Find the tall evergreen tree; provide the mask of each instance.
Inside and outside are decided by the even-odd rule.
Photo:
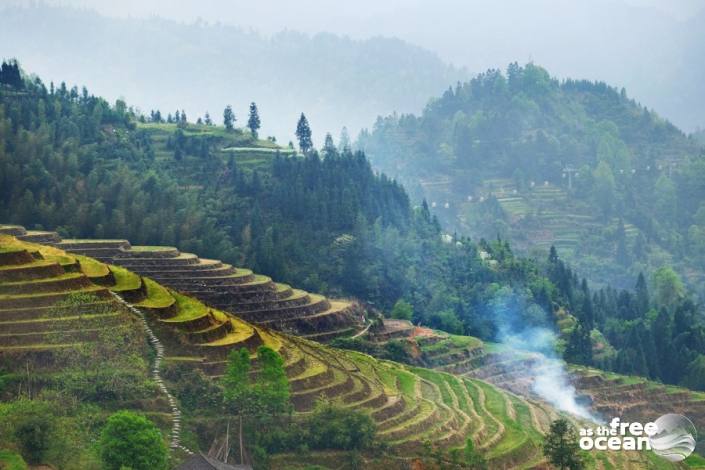
[[[312,133],[307,119],[302,112],[300,118],[297,124],[296,133],[299,142],[299,146],[303,154],[307,154],[309,150],[313,147],[312,137]]]
[[[0,84],[4,84],[16,88],[23,88],[23,82],[18,62],[15,60],[8,61],[10,62],[3,61],[2,65],[0,65]]]
[[[330,133],[326,133],[323,149],[323,155],[327,157],[334,155],[337,153],[337,149],[335,145],[332,137]]]
[[[258,137],[258,131],[261,126],[261,123],[259,115],[257,106],[255,102],[251,102],[249,110],[248,127],[250,130],[252,135],[256,140]]]
[[[233,130],[236,119],[235,115],[232,109],[231,105],[227,105],[224,110],[223,117],[223,121],[225,128],[229,131]]]
[[[584,464],[579,452],[578,438],[574,428],[566,419],[562,418],[552,422],[550,426],[549,433],[545,436],[545,440],[543,448],[544,454],[552,465],[561,470],[579,470],[584,468]]]

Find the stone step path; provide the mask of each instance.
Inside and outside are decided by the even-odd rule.
[[[150,343],[155,350],[156,354],[152,370],[152,375],[160,390],[167,398],[171,410],[172,420],[172,429],[170,439],[170,445],[171,449],[179,449],[188,454],[193,455],[192,451],[181,444],[181,412],[175,398],[168,390],[160,374],[160,367],[164,357],[164,346],[149,326],[143,313],[113,292],[110,293],[122,304],[138,317],[142,323]]]

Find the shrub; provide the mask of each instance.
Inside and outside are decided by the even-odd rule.
[[[391,317],[395,319],[411,320],[413,316],[413,309],[412,305],[400,298],[395,304],[392,309],[391,313]]]
[[[312,448],[321,449],[360,450],[372,447],[375,440],[376,430],[376,425],[370,416],[360,411],[343,408],[327,402],[321,402],[317,406],[313,414],[308,420],[307,425],[309,436],[309,443]]]
[[[166,469],[168,452],[160,431],[153,423],[143,416],[129,411],[120,411],[109,417],[106,424],[101,433],[100,446],[100,453],[105,469],[110,470],[119,470],[124,467],[134,470],[161,470]]]
[[[41,463],[49,447],[49,439],[52,427],[50,418],[39,414],[31,414],[24,417],[17,425],[14,432],[15,437],[21,450],[21,453],[28,462],[32,464],[37,464]]]
[[[0,411],[0,435],[13,436],[15,444],[26,461],[31,464],[41,464],[50,446],[55,418],[50,406],[47,402],[22,399],[5,405]]]

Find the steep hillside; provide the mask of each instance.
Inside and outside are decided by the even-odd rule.
[[[395,342],[408,352],[400,360],[449,373],[459,377],[470,377],[484,381],[528,399],[541,400],[554,400],[553,404],[557,406],[568,403],[563,398],[571,392],[562,388],[574,386],[578,404],[587,407],[603,420],[619,417],[628,421],[648,422],[668,413],[679,413],[689,417],[699,430],[705,428],[705,394],[682,387],[669,386],[640,377],[621,375],[581,366],[570,365],[566,367],[561,363],[539,352],[518,349],[508,344],[485,343],[476,338],[450,335],[442,332],[419,328],[409,328],[402,333],[392,326],[398,333],[391,338],[384,331],[369,335],[368,339],[379,347]],[[699,468],[701,458],[696,456],[689,460],[693,467]],[[360,347],[360,343],[347,341],[345,346]],[[697,447],[702,454],[702,437]],[[548,383],[552,386],[548,389],[540,387]]]
[[[177,398],[185,398],[192,380],[187,370],[202,370],[217,385],[217,379],[223,372],[227,351],[243,346],[251,351],[264,344],[278,351],[284,358],[297,416],[312,409],[319,397],[337,400],[345,407],[366,410],[377,424],[379,437],[391,447],[384,456],[367,455],[373,468],[388,459],[409,458],[420,453],[426,440],[441,448],[461,445],[468,435],[492,465],[509,468],[528,467],[542,462],[539,444],[549,420],[557,414],[543,403],[524,400],[483,382],[377,360],[367,355],[333,349],[297,337],[282,335],[211,308],[194,299],[165,288],[148,278],[143,278],[121,268],[107,266],[92,259],[70,254],[57,249],[18,240],[8,235],[0,235],[0,291],[0,312],[3,328],[0,350],[3,367],[18,374],[8,376],[11,383],[33,388],[33,394],[51,388],[51,380],[57,380],[62,370],[47,365],[62,363],[62,350],[78,351],[95,338],[99,330],[140,323],[112,299],[110,289],[145,314],[153,330],[158,356],[164,355],[167,384]],[[196,405],[174,419],[174,436],[184,435],[186,446],[206,448],[223,432],[227,421],[202,395]],[[314,453],[307,457],[297,456],[295,460],[330,462],[336,455]],[[164,416],[158,414],[159,391],[152,389],[154,404],[149,408],[151,417]],[[80,312],[77,316],[67,316],[68,306],[60,301],[72,297],[71,312]],[[184,455],[177,444],[173,444],[177,457]],[[77,464],[67,455],[68,469]],[[34,365],[24,375],[25,361]],[[13,386],[5,390],[7,397],[13,396]]]
[[[639,271],[650,271],[664,264],[674,264],[698,290],[703,286],[700,205],[705,193],[702,183],[702,146],[653,112],[628,98],[626,92],[601,83],[569,80],[559,82],[538,66],[510,64],[505,75],[493,69],[447,92],[429,104],[421,116],[395,115],[378,119],[372,131],[361,133],[358,145],[366,151],[374,165],[405,182],[417,200],[425,196],[440,219],[460,232],[477,237],[495,238],[498,233],[525,251],[554,244],[570,263],[594,282],[627,287]]]
[[[174,420],[178,421],[179,412],[150,367],[153,357],[142,322],[111,294],[138,299],[145,287],[140,278],[119,268],[109,267],[95,260],[47,246],[22,241],[0,233],[0,463],[13,462],[11,456],[19,452],[33,465],[49,462],[61,468],[72,470],[102,468],[94,445],[108,416],[117,410],[130,410],[144,414],[161,429],[178,456],[185,452],[179,448],[179,435],[172,433]]]
[[[543,275],[528,261],[514,259],[509,249],[497,249],[495,264],[484,262],[479,253],[485,249],[460,238],[455,241],[444,235],[426,205],[413,208],[403,187],[383,175],[375,174],[363,153],[341,152],[330,146],[302,157],[269,141],[255,140],[249,131],[202,124],[147,122],[120,101],[114,107],[98,97],[62,86],[48,88],[39,81],[20,80],[20,84],[0,85],[0,220],[38,230],[56,230],[62,237],[74,239],[127,239],[136,245],[177,247],[181,251],[246,267],[284,283],[338,298],[356,298],[381,310],[390,309],[402,297],[413,304],[417,319],[451,331],[490,337],[496,329],[487,301],[493,296],[495,284],[529,285]]]
[[[0,234],[0,289],[4,294],[0,300],[4,331],[0,351],[3,366],[12,373],[4,378],[9,384],[31,387],[35,396],[50,388],[63,372],[55,367],[72,355],[60,351],[83,351],[94,340],[87,321],[113,335],[121,325],[139,332],[141,315],[147,316],[147,336],[157,352],[156,359],[165,361],[163,382],[158,374],[139,406],[170,433],[174,462],[183,458],[190,449],[206,449],[221,438],[228,422],[210,395],[218,386],[230,349],[244,347],[253,353],[259,345],[269,346],[283,356],[295,408],[294,423],[311,411],[319,398],[333,400],[345,408],[362,410],[371,416],[377,427],[377,436],[389,447],[381,453],[377,451],[362,456],[366,468],[386,468],[414,458],[430,459],[425,450],[428,441],[435,450],[461,446],[470,437],[491,468],[533,468],[545,465],[539,447],[549,422],[558,415],[550,406],[534,397],[526,399],[476,378],[463,377],[376,359],[365,354],[335,349],[256,326],[119,267],[102,264],[97,260]],[[272,454],[272,463],[301,466],[315,462],[334,468],[351,457],[345,451]],[[588,455],[589,463],[596,468],[642,468],[650,462],[658,468],[671,468],[646,454]],[[94,468],[89,450],[81,463],[68,455],[61,457],[67,468]],[[21,237],[42,241],[52,237],[45,233],[24,233]],[[108,291],[131,303],[133,311],[127,311]],[[71,298],[73,303],[51,303],[49,298]],[[81,332],[79,336],[63,322],[75,322]],[[113,385],[102,391],[101,400],[105,393],[121,390]],[[13,398],[12,386],[5,389],[6,398]],[[98,369],[108,366],[92,358]],[[72,410],[66,410],[66,419],[73,419]],[[112,357],[112,363],[120,363],[120,355]],[[79,313],[76,317],[67,316],[69,310]],[[78,401],[91,401],[83,395]],[[96,403],[105,409],[106,401]],[[80,359],[74,364],[86,366]],[[83,433],[89,439],[92,430]]]
[[[214,307],[223,309],[253,323],[320,341],[329,340],[338,336],[354,334],[364,326],[364,309],[354,302],[329,300],[322,296],[295,289],[288,285],[273,282],[270,277],[254,274],[251,270],[233,267],[218,260],[202,259],[191,253],[181,253],[176,248],[159,246],[131,246],[127,240],[62,240],[57,233],[49,232],[26,231],[22,226],[0,226],[0,234],[14,235],[21,240],[45,243],[74,254],[88,256],[102,262],[121,266],[171,288],[196,297]],[[232,328],[224,321],[215,325],[203,325],[208,338],[224,338]]]

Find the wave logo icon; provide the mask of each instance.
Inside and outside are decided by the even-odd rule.
[[[683,460],[689,456],[694,450],[696,446],[697,431],[692,422],[684,416],[676,414],[665,414],[655,421],[657,432],[649,437],[650,441],[651,449],[658,455],[672,462],[678,462]]]

